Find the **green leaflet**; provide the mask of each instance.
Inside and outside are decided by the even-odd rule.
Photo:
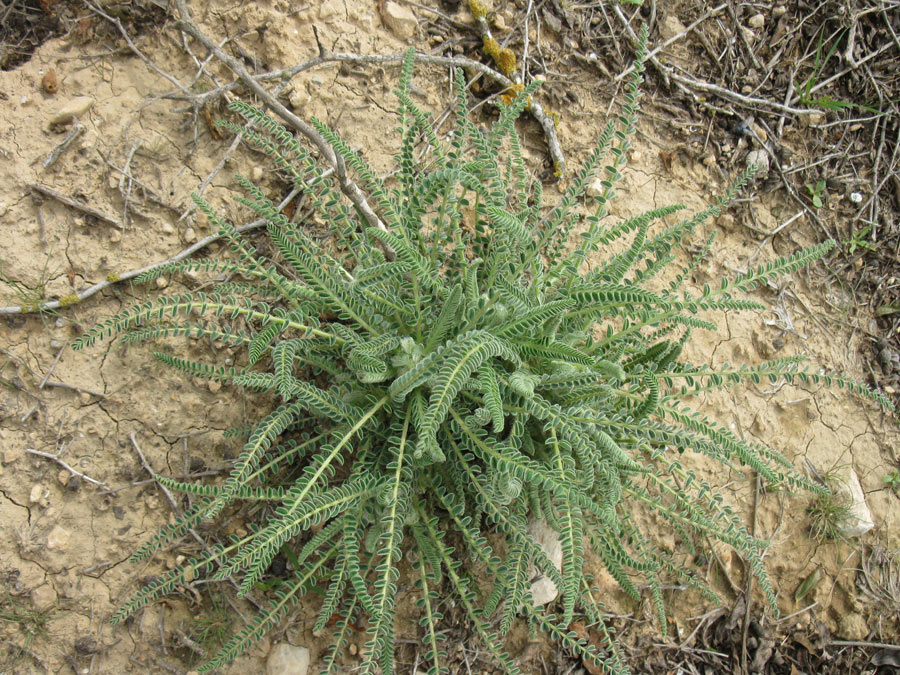
[[[494,357],[501,356],[511,361],[517,361],[518,357],[510,346],[502,340],[484,331],[474,330],[461,336],[458,340],[449,344],[443,354],[442,363],[436,374],[428,404],[421,427],[417,429],[418,437],[415,453],[417,457],[427,454],[437,458],[442,456],[436,440],[437,430],[446,417],[457,394],[468,379],[479,366]]]

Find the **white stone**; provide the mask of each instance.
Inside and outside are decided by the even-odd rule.
[[[768,176],[769,170],[769,158],[768,153],[764,150],[754,150],[748,154],[746,162],[748,167],[755,165],[758,167],[755,175],[756,180],[763,180]]]
[[[33,485],[30,492],[29,501],[30,503],[35,504],[41,502],[44,496],[44,486],[39,483]]]
[[[534,520],[528,524],[528,533],[541,548],[547,557],[557,570],[561,570],[563,553],[558,533],[554,530],[543,520]],[[532,583],[530,589],[534,606],[543,606],[553,601],[558,595],[558,589],[553,581],[545,576],[541,576]]]
[[[763,28],[765,24],[765,18],[763,14],[759,13],[754,15],[748,20],[748,24],[751,28],[758,29]]]
[[[192,227],[187,227],[184,232],[184,239],[186,243],[193,243],[197,239],[195,231]]]
[[[88,96],[81,96],[71,99],[61,106],[53,116],[49,120],[49,125],[64,124],[82,116],[90,110],[94,103],[94,99]]]
[[[62,550],[66,548],[71,537],[71,533],[63,527],[55,525],[48,535],[47,542],[47,548],[50,550]]]
[[[310,659],[308,648],[294,646],[287,643],[278,643],[271,648],[266,660],[266,675],[307,675]]]
[[[415,36],[418,26],[417,20],[415,15],[409,7],[388,1],[384,6],[384,13],[383,15],[385,23],[394,35],[402,40],[406,40]]]
[[[598,197],[602,195],[605,188],[602,183],[604,179],[599,177],[591,182],[585,189],[585,194],[590,197]]]
[[[846,467],[837,471],[838,477],[834,485],[835,490],[848,496],[850,501],[850,507],[848,517],[841,527],[843,534],[848,537],[858,537],[873,529],[874,525],[871,513],[867,505],[863,491],[856,472],[850,467]]]

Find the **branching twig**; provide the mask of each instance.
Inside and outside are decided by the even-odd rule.
[[[555,123],[538,102],[532,98],[528,110],[543,129],[548,145],[556,176],[560,177],[565,173],[566,167],[565,158],[558,140]],[[512,77],[507,77],[496,71],[488,76],[508,87],[517,84],[524,84],[521,77],[514,72],[509,73]],[[487,42],[493,38],[485,16],[477,16],[476,18],[482,38]],[[528,39],[527,30],[526,29],[525,48],[527,55]],[[523,57],[523,74],[525,57]]]
[[[43,161],[41,165],[45,170],[58,160],[61,155],[78,137],[85,130],[85,126],[76,118],[75,123],[63,139]]]
[[[27,447],[26,452],[30,454],[52,460],[73,475],[85,481],[95,485],[105,490],[111,490],[108,486],[102,482],[92,478],[85,474],[76,470],[59,457],[55,455]]]
[[[106,279],[95,284],[63,300],[56,300],[34,305],[0,307],[0,316],[6,315],[23,314],[51,311],[82,301],[117,283],[133,279],[157,267],[185,259],[197,251],[221,239],[220,235],[216,234],[205,237],[172,257],[145,267],[127,272],[120,275],[112,274]],[[235,228],[237,232],[242,233],[257,229],[265,225],[267,221],[261,218],[239,227]],[[279,211],[301,192],[295,187],[278,206]]]
[[[322,135],[312,127],[289,110],[259,83],[257,79],[247,71],[242,63],[219,48],[194,22],[184,0],[175,0],[180,17],[177,26],[199,41],[221,61],[237,74],[241,81],[271,109],[294,129],[300,132],[312,143],[335,170],[335,175],[342,192],[348,197],[370,225],[386,231],[387,228],[368,203],[364,194],[348,174],[343,160],[331,147]]]
[[[31,189],[51,197],[64,204],[114,226],[121,227],[121,223],[114,218],[88,205],[82,203],[63,194],[48,186],[40,184],[30,184]]]

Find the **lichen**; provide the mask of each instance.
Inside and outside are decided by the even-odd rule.
[[[469,8],[473,16],[476,20],[480,20],[486,18],[488,11],[488,7],[484,3],[479,0],[469,0]]]
[[[114,272],[110,272],[106,277],[106,281],[110,283],[114,283],[118,282],[121,278],[121,277],[118,273]]]
[[[58,301],[60,307],[65,307],[79,302],[78,296],[74,294],[61,297]]]
[[[512,76],[516,69],[516,56],[512,49],[508,48],[501,48],[494,58],[500,70],[507,76]]]

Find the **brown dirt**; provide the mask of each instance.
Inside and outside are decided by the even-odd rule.
[[[131,436],[154,469],[175,477],[220,470],[235,445],[221,434],[237,421],[255,419],[254,402],[200,382],[190,382],[157,365],[146,349],[107,343],[82,353],[67,346],[84,327],[157,290],[121,285],[90,300],[50,314],[0,318],[0,550],[1,672],[184,672],[196,659],[176,631],[195,637],[207,621],[241,626],[223,597],[185,595],[151,607],[125,626],[110,628],[106,619],[141,580],[175,564],[180,549],[138,567],[126,562],[133,550],[170,517],[170,503],[148,480]],[[202,217],[182,218],[190,193],[214,168],[227,147],[204,122],[178,110],[181,104],[160,97],[173,86],[132,54],[104,51],[123,44],[104,29],[102,45],[72,34],[44,42],[16,69],[0,73],[0,228],[4,234],[0,306],[64,297],[101,279],[167,258],[208,232]],[[767,440],[802,468],[807,460],[823,471],[849,464],[858,473],[876,528],[858,541],[817,544],[807,536],[806,498],[761,494],[755,514],[758,534],[774,540],[768,559],[783,616],[817,602],[817,607],[768,630],[815,634],[821,622],[835,635],[855,640],[896,641],[897,629],[856,588],[860,551],[878,542],[896,550],[900,519],[896,494],[883,484],[898,440],[894,422],[844,391],[788,385],[768,392],[764,383],[758,390],[734,390],[696,398],[699,408],[749,438]],[[839,282],[817,266],[774,289],[760,289],[758,297],[785,310],[757,316],[729,314],[717,336],[696,333],[686,357],[697,363],[754,362],[784,354],[807,354],[814,363],[866,380],[859,327],[871,320],[848,305]],[[383,26],[374,3],[354,1],[294,6],[278,1],[243,6],[212,1],[193,8],[210,35],[232,35],[262,70],[293,64],[317,54],[312,25],[325,45],[360,53],[393,53],[407,47]],[[674,201],[699,209],[742,166],[716,155],[708,162],[695,140],[705,129],[679,123],[657,100],[650,85],[647,110],[613,213],[622,217]],[[296,76],[284,96],[301,116],[327,120],[383,173],[392,169],[395,67],[328,67]],[[760,247],[761,239],[743,225],[750,212],[764,230],[784,222],[797,210],[775,191],[719,220],[714,260],[698,272],[698,284],[812,244],[818,233],[802,218]],[[613,90],[575,61],[558,59],[562,75],[549,84],[547,97],[561,114],[559,134],[570,164],[576,167],[598,134]],[[173,29],[150,29],[135,39],[142,52],[161,69],[188,83],[197,70]],[[49,128],[48,121],[62,104],[77,96],[91,96],[94,105],[81,121],[87,129],[48,171],[40,163],[61,140],[67,128]],[[234,170],[250,175],[257,166],[275,191],[265,159],[241,149],[206,192],[216,206],[241,216],[230,202]],[[726,604],[732,605],[746,584],[745,567],[733,551],[719,550],[707,559],[710,577]],[[690,635],[709,605],[676,589],[669,596],[673,645]],[[416,79],[423,108],[440,112],[447,103],[446,75],[439,68],[419,66]],[[529,672],[567,672],[563,656],[529,646],[524,633],[513,640]],[[606,602],[631,640],[650,633],[643,611],[626,603],[612,589]],[[754,492],[747,474],[713,475],[731,501],[752,519]],[[105,212],[123,227],[112,226],[31,191],[38,182]],[[281,634],[320,655],[309,612],[298,612]],[[526,143],[539,173],[546,148],[535,124],[525,120]],[[227,672],[261,672],[267,639]],[[28,449],[52,454],[109,489],[72,479],[68,471]],[[819,569],[822,579],[800,603],[793,599],[799,583]],[[189,348],[227,364],[230,353],[195,340]],[[120,171],[129,158],[133,183],[126,215]],[[545,54],[565,49],[564,39],[546,31],[540,36]],[[423,49],[435,16],[418,9]],[[46,93],[41,82],[51,67],[59,80],[58,92]],[[222,83],[230,75],[213,61],[207,70]],[[464,25],[471,19],[461,6],[453,16]],[[406,621],[404,637],[415,641],[414,625]],[[467,54],[477,40],[464,32]],[[511,18],[515,7],[496,3]],[[427,45],[440,43],[436,27]],[[757,597],[753,616],[763,617]]]

